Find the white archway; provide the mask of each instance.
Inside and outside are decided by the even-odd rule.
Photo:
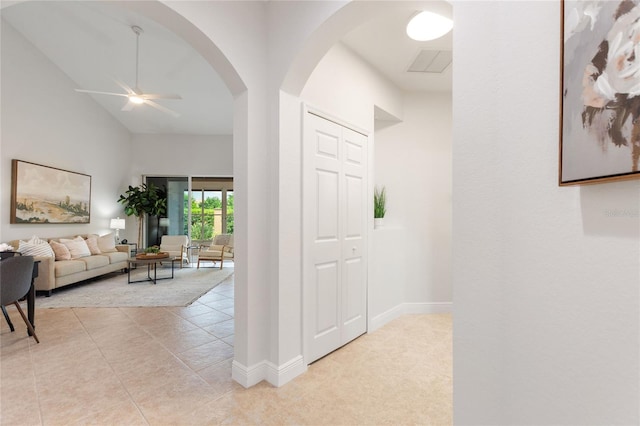
[[[324,20],[316,27],[309,29],[297,50],[290,57],[289,66],[283,74],[279,86],[280,94],[278,99],[280,110],[278,139],[280,148],[280,162],[278,171],[281,191],[288,193],[300,193],[302,175],[296,162],[301,158],[300,144],[301,124],[300,111],[301,95],[306,84],[314,70],[328,51],[346,34],[368,20],[382,16],[391,9],[396,8],[420,10],[433,7],[436,2],[422,1],[398,2],[384,2],[370,1],[333,5],[333,10],[324,9],[317,12],[326,14]],[[297,374],[301,374],[306,368],[305,362],[302,358],[304,339],[304,330],[297,324],[291,324],[290,318],[303,319],[301,275],[302,258],[301,253],[302,242],[298,234],[298,241],[290,240],[290,244],[279,244],[278,259],[287,259],[286,267],[279,267],[277,283],[277,300],[271,304],[277,311],[279,320],[275,329],[277,347],[272,349],[273,362],[280,366],[286,366],[291,369],[270,382],[274,384],[281,384]],[[291,202],[281,197],[279,205],[280,222],[278,222],[280,235],[293,235],[301,228],[302,218],[300,202]],[[450,7],[448,2],[438,2],[444,7]],[[291,273],[291,267],[298,268]]]
[[[188,5],[178,4],[173,7],[158,1],[123,1],[113,3],[157,22],[176,34],[192,46],[211,66],[220,76],[234,97],[233,126],[234,172],[236,176],[235,189],[236,204],[235,219],[237,224],[235,241],[237,250],[235,268],[236,303],[246,307],[248,266],[247,248],[248,240],[246,225],[248,216],[246,199],[248,190],[246,159],[248,140],[248,89],[239,72],[214,41],[216,37],[206,33],[177,9]],[[235,311],[236,331],[235,358],[246,364],[248,357],[248,325],[246,309],[239,309]],[[0,3],[0,8],[14,7],[31,0],[19,0]]]

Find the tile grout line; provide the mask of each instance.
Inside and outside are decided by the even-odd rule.
[[[32,347],[33,346],[31,341],[29,341],[29,361],[33,378],[33,383],[37,400],[40,422],[42,426],[44,423],[44,419],[43,412],[40,395],[40,388],[38,385],[38,378],[35,370],[33,358]],[[31,336],[28,336],[28,339],[33,340]]]

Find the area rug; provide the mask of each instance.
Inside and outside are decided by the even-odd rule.
[[[127,274],[118,272],[105,275],[101,278],[97,278],[74,285],[63,287],[54,291],[50,298],[38,295],[36,299],[36,308],[100,307],[151,307],[174,306],[187,306],[234,274],[234,267],[220,269],[216,268],[175,268],[174,273],[174,279],[168,279],[158,280],[155,285],[151,282],[142,282],[127,284]],[[131,272],[131,281],[146,278],[146,268],[139,268]],[[170,268],[158,268],[158,278],[170,275]]]

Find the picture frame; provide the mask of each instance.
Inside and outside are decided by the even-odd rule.
[[[11,211],[10,224],[90,224],[91,188],[91,176],[84,174],[20,160],[12,159],[12,166]]]
[[[559,186],[590,184],[640,178],[640,53],[640,40],[636,41],[640,26],[637,22],[640,17],[640,4],[630,0],[612,0],[592,1],[561,0],[561,36],[559,180]]]

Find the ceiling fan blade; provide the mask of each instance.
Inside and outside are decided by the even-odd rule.
[[[123,107],[121,110],[122,111],[131,111],[134,107],[135,106],[134,102],[133,102],[129,100]]]
[[[143,99],[169,99],[180,100],[183,98],[179,95],[175,94],[142,94]]]
[[[137,92],[125,83],[115,78],[113,78],[113,81],[126,91],[128,95],[132,95],[137,94]]]
[[[167,113],[177,118],[178,116],[179,118],[180,114],[161,105],[157,103],[150,100],[145,99],[144,103],[166,113]]]
[[[95,94],[101,94],[106,95],[119,96],[128,97],[128,94],[117,93],[89,90],[79,89],[75,89],[75,91],[84,93]]]

